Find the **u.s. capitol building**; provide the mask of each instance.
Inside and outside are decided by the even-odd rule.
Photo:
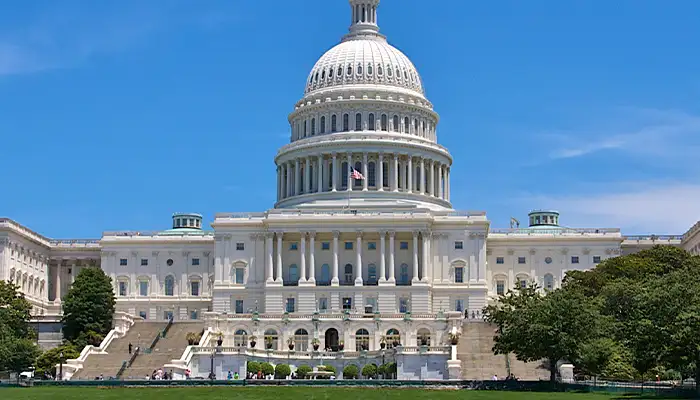
[[[438,322],[437,315],[471,314],[514,285],[535,281],[545,290],[559,287],[567,271],[590,269],[604,259],[659,244],[681,245],[681,237],[624,237],[619,229],[601,228],[577,229],[565,227],[554,211],[532,211],[522,226],[493,230],[484,211],[455,211],[451,205],[452,155],[438,143],[438,115],[425,93],[419,73],[408,57],[387,42],[377,26],[377,0],[350,0],[352,16],[349,32],[316,62],[305,82],[304,94],[288,117],[291,139],[275,156],[277,203],[265,212],[217,214],[211,225],[195,213],[174,213],[171,229],[154,232],[130,231],[106,232],[97,240],[51,240],[9,219],[0,220],[0,278],[17,283],[33,305],[38,321],[60,315],[61,300],[82,268],[99,265],[112,279],[118,310],[148,320],[206,320],[233,338],[235,333],[274,339],[274,349],[283,350],[289,337],[297,341],[297,350],[308,349],[312,338],[320,339],[322,349],[336,346],[343,340],[347,348],[376,350],[381,337],[412,347],[427,336],[431,344],[443,344],[448,324]],[[365,179],[351,179],[356,170]],[[254,326],[248,316],[260,315]],[[411,324],[399,316],[411,314]],[[374,315],[369,320],[353,316]]]

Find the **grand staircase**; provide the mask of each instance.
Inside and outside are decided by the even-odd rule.
[[[128,361],[130,357],[128,350],[129,343],[131,343],[134,350],[139,346],[144,347],[148,346],[157,333],[161,331],[167,323],[142,321],[136,321],[133,326],[129,329],[124,337],[113,340],[106,349],[107,354],[93,354],[89,355],[83,364],[83,367],[72,376],[70,380],[92,380],[101,375],[106,379],[116,376],[124,361]]]
[[[540,363],[533,362],[527,363],[517,360],[513,354],[505,355],[494,355],[492,351],[495,327],[485,322],[469,320],[463,323],[461,336],[458,344],[457,355],[462,367],[462,378],[466,380],[490,380],[495,374],[500,379],[504,379],[510,372],[520,380],[533,380],[548,379],[548,371],[540,367]]]
[[[150,376],[154,370],[157,370],[170,363],[174,359],[179,359],[188,345],[186,338],[188,332],[200,333],[206,326],[201,322],[195,321],[191,322],[187,321],[173,323],[164,337],[160,338],[154,347],[150,352],[146,351],[140,353],[136,358],[131,366],[125,370],[122,375],[122,379],[144,379],[147,375]]]

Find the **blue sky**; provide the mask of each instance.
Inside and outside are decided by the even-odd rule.
[[[0,154],[4,177],[0,190],[0,213],[50,237],[98,237],[103,230],[168,228],[172,211],[200,211],[210,220],[217,211],[262,211],[272,206],[276,194],[273,156],[289,137],[286,117],[303,92],[304,81],[314,62],[348,30],[349,10],[346,0],[260,1],[75,1],[29,0],[4,6],[0,18]],[[494,227],[507,227],[510,215],[524,221],[530,208],[554,208],[562,212],[561,224],[582,227],[621,227],[625,233],[682,233],[700,218],[700,102],[699,1],[602,0],[458,1],[381,0],[378,24],[389,40],[411,58],[421,74],[428,95],[441,117],[437,138],[453,153],[452,194],[455,209],[487,211]]]

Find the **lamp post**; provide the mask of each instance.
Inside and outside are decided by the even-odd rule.
[[[63,352],[60,352],[59,357],[59,379],[57,380],[61,381],[63,376],[62,371],[63,359],[64,355]]]
[[[216,351],[217,350],[213,349],[210,358],[210,370],[209,379],[213,381],[214,379],[215,381],[216,375],[214,369],[214,360]]]

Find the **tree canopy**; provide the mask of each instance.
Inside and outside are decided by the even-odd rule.
[[[8,282],[0,281],[0,370],[18,373],[24,372],[33,365],[40,351],[35,342],[36,334],[30,325],[31,312],[32,306],[19,291],[18,287]]]
[[[80,348],[87,344],[97,344],[111,330],[116,301],[113,291],[111,280],[100,268],[91,267],[82,270],[75,279],[71,288],[64,298],[63,309],[64,315],[62,320],[64,338],[69,342]]]

